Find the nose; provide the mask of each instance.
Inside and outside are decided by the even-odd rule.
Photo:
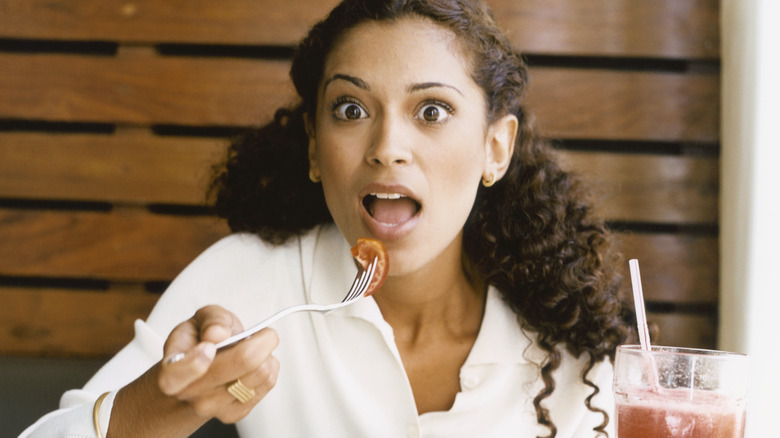
[[[413,133],[411,127],[407,125],[403,119],[389,115],[386,115],[378,120],[371,140],[371,144],[366,153],[366,159],[370,165],[385,165],[383,166],[411,164],[412,160],[411,142]]]

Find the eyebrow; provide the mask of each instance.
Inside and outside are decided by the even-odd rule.
[[[407,89],[408,92],[412,92],[417,91],[440,87],[452,89],[462,96],[464,96],[463,92],[457,88],[451,85],[443,83],[437,82],[427,82],[423,83],[415,84],[410,85]]]
[[[371,87],[363,80],[353,76],[338,73],[327,79],[323,86],[323,90],[326,90],[330,83],[336,80],[344,80],[364,90],[370,91]],[[410,85],[407,89],[407,92],[414,92],[439,87],[448,88],[453,90],[462,96],[464,96],[463,92],[454,86],[448,84],[437,82],[425,82]]]
[[[325,82],[323,86],[323,91],[327,89],[328,85],[332,82],[336,80],[344,80],[351,83],[356,86],[360,88],[365,90],[370,91],[370,86],[364,81],[356,77],[351,76],[344,74],[335,74]]]

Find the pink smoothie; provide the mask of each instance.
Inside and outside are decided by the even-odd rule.
[[[661,394],[645,389],[623,388],[616,393],[617,431],[618,438],[743,438],[745,415],[745,405],[743,400],[739,400],[709,391],[699,390],[690,391],[686,389],[662,389]]]

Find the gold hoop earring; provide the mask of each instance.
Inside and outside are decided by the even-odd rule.
[[[321,180],[321,178],[319,174],[312,168],[310,168],[309,173],[309,179],[314,183],[319,183]]]
[[[495,175],[492,173],[487,174],[489,175],[483,176],[482,181],[482,185],[485,187],[491,187],[496,182]]]

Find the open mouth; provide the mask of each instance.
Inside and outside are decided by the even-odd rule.
[[[404,223],[413,217],[420,211],[421,207],[420,203],[410,197],[395,193],[370,193],[363,198],[362,203],[372,218],[383,225],[396,226]]]

